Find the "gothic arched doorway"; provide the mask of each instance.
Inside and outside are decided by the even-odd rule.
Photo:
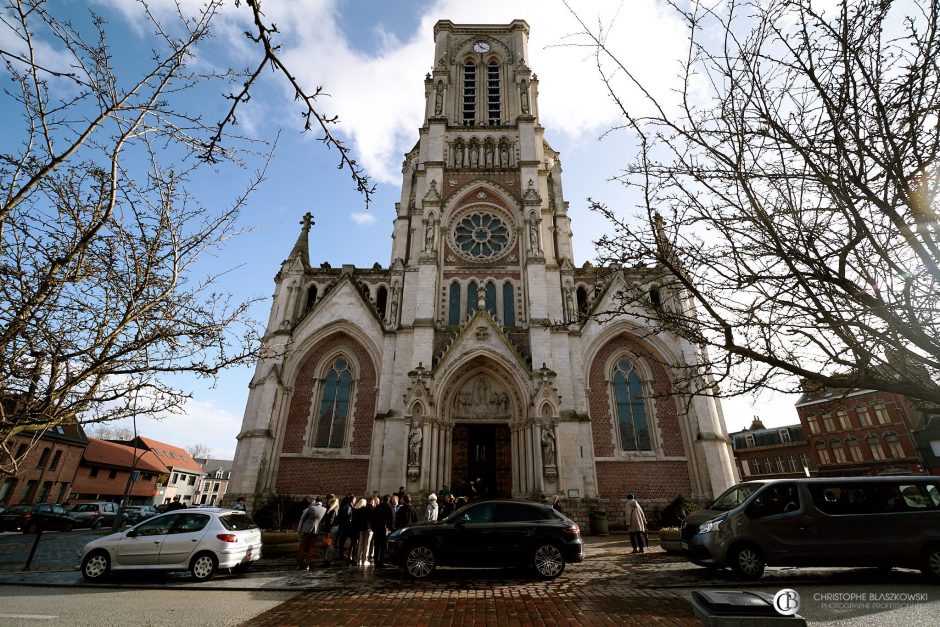
[[[459,423],[454,426],[452,437],[452,465],[451,474],[454,490],[459,495],[469,495],[469,482],[474,481],[476,496],[483,498],[508,498],[512,496],[512,458],[511,433],[508,424],[478,423]]]

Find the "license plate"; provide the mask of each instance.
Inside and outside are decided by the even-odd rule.
[[[683,541],[681,541],[680,545],[682,550],[688,550],[689,548],[689,546],[687,542]]]

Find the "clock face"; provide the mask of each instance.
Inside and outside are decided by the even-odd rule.
[[[490,51],[490,44],[481,41],[476,43],[473,48],[476,52],[483,53]]]

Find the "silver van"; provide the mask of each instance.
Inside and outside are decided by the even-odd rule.
[[[706,508],[695,512],[685,519],[682,529],[682,547],[689,561],[710,568],[730,567],[743,577],[755,580],[762,575],[766,565],[903,567],[918,568],[931,578],[940,579],[940,477],[899,477],[878,477],[783,479],[745,482],[728,489]]]

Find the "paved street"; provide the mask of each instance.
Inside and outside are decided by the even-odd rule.
[[[694,589],[761,590],[772,593],[782,588],[795,588],[803,598],[803,614],[810,622],[845,626],[868,624],[932,625],[940,611],[940,593],[916,571],[896,570],[886,574],[873,569],[812,569],[770,568],[757,584],[739,581],[730,571],[708,571],[656,549],[642,555],[630,554],[627,536],[585,537],[587,561],[569,566],[562,578],[549,582],[536,581],[522,571],[442,569],[426,582],[405,580],[398,570],[337,566],[305,572],[294,570],[291,558],[263,559],[249,575],[220,574],[210,582],[195,584],[184,574],[125,573],[104,584],[87,584],[73,568],[79,548],[96,532],[44,533],[32,571],[21,571],[33,537],[0,533],[0,626],[42,623],[95,624],[82,618],[96,602],[118,609],[126,624],[257,625],[272,626],[320,623],[343,625],[576,625],[633,624],[696,625],[689,600]],[[826,593],[867,594],[900,592],[919,595],[917,603],[891,602],[846,603],[826,601]],[[161,607],[180,608],[182,598],[191,610],[160,615]]]

